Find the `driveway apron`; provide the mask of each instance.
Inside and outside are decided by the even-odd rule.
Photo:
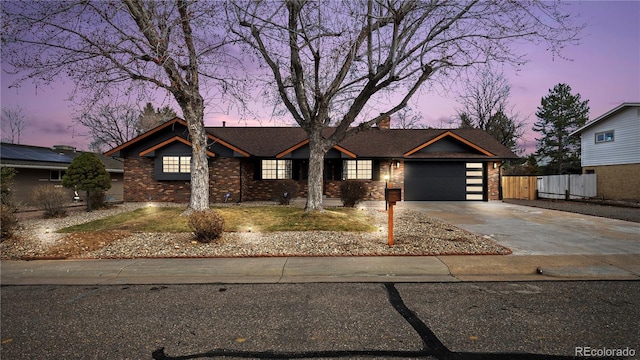
[[[599,255],[610,254],[640,254],[640,224],[632,222],[537,208],[497,202],[403,202],[400,206],[421,211],[458,227],[477,234],[487,236],[512,250],[514,255],[558,255],[595,254]]]

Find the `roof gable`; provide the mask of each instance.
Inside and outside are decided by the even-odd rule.
[[[182,125],[187,128],[187,122],[177,117],[164,123],[128,141],[123,144],[112,149],[104,153],[105,156],[112,156],[117,153],[142,140],[148,138],[173,125],[178,124]]]
[[[187,129],[189,124],[185,121],[177,117],[162,124],[151,130],[132,139],[125,143],[106,152],[104,156],[117,156],[122,150],[133,148],[138,144],[140,144],[146,140],[150,139],[155,135],[159,135],[167,129],[173,129],[177,124]],[[151,152],[170,144],[180,141],[186,145],[193,146],[187,135],[187,138],[176,135],[167,139],[163,140],[159,143],[140,151],[140,156],[148,155]],[[218,138],[207,132],[207,137],[215,143],[222,145],[244,156],[250,156],[250,154],[243,150],[235,146],[230,143]],[[214,156],[213,152],[207,150],[207,155]]]
[[[309,139],[307,139],[290,148],[285,150],[280,153],[276,155],[276,158],[281,158],[291,153],[296,150],[309,145]],[[357,156],[356,154],[338,145],[336,145],[332,148],[352,158],[356,158]]]
[[[410,156],[419,152],[422,150],[439,142],[445,141],[449,139],[453,139],[454,141],[474,150],[477,152],[487,156],[494,156],[494,154],[473,143],[450,131],[448,131],[434,138],[407,152],[403,154],[406,157]]]
[[[640,102],[631,102],[627,103],[623,103],[614,108],[602,115],[594,119],[586,124],[580,128],[569,134],[571,136],[582,133],[585,130],[597,124],[605,122],[612,118],[619,113],[624,110],[631,107],[636,107],[640,108]]]
[[[190,147],[192,147],[192,143],[189,141],[179,136],[175,136],[158,144],[147,149],[146,149],[139,153],[139,156],[145,156],[153,152],[170,144],[177,142],[179,142],[186,145]],[[206,151],[206,154],[211,157],[215,157],[215,154],[210,151]]]

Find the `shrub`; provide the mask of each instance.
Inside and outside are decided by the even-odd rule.
[[[14,207],[12,194],[11,191],[11,187],[14,182],[14,178],[17,172],[15,168],[5,167],[0,167],[0,203],[8,206],[12,209]]]
[[[366,184],[361,181],[351,180],[347,180],[342,182],[340,186],[340,195],[342,202],[345,207],[353,207],[364,199],[367,194],[368,190]]]
[[[111,188],[111,179],[104,166],[96,154],[90,153],[82,153],[76,157],[68,167],[65,174],[62,179],[63,186],[77,190],[87,191],[87,211],[91,211],[94,207],[93,200],[100,200],[103,204],[104,200],[104,192]]]
[[[63,189],[50,184],[46,185],[42,185],[35,188],[32,195],[33,199],[44,211],[44,216],[49,218],[66,216],[65,204],[69,202],[69,193]]]
[[[0,240],[4,240],[9,238],[13,236],[14,232],[18,227],[18,220],[15,214],[14,210],[11,206],[4,204],[0,204]]]
[[[94,191],[89,191],[87,195],[87,199],[91,204],[91,208],[95,210],[95,209],[99,209],[107,207],[107,202],[106,204],[105,196],[106,192],[101,190],[92,190]]]
[[[273,191],[272,194],[273,198],[277,200],[282,205],[289,205],[291,201],[295,199],[298,195],[299,187],[298,183],[294,180],[288,179],[290,180],[283,180],[277,181],[273,187]]]
[[[217,239],[222,235],[224,228],[224,219],[217,211],[209,209],[210,210],[199,211],[195,211],[190,214],[188,222],[190,228],[199,242],[208,243]]]

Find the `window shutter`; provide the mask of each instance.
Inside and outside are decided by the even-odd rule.
[[[343,178],[343,163],[340,161],[335,161],[333,162],[334,170],[333,168],[334,174],[333,172],[334,179],[331,180],[336,180],[341,181]]]
[[[297,160],[293,160],[292,163],[292,179],[295,180],[301,180],[301,178],[300,174],[302,166],[301,161]]]
[[[372,163],[372,180],[375,181],[380,181],[381,177],[380,173],[381,171],[381,165],[379,160],[373,160]]]
[[[253,179],[256,180],[261,180],[261,161],[260,159],[256,159],[254,162],[254,170]]]

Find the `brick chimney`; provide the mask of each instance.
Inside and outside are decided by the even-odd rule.
[[[381,129],[390,129],[390,124],[391,120],[389,115],[386,116],[386,117],[381,120],[378,124],[378,128]]]

